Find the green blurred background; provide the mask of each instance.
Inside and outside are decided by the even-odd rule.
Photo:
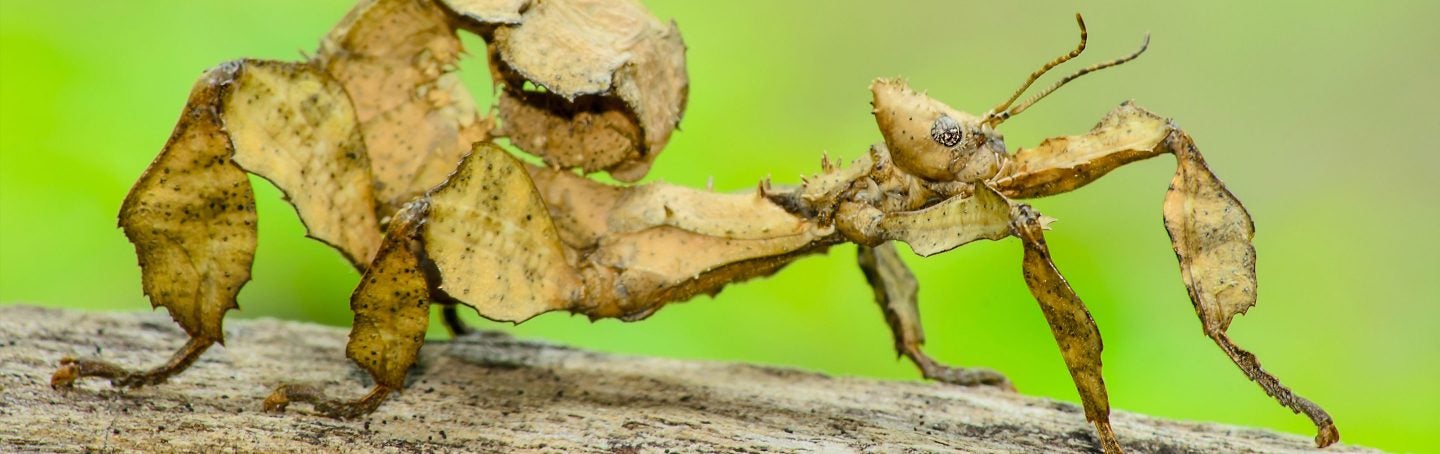
[[[900,75],[959,109],[980,113],[1006,95],[1036,66],[1074,46],[1073,12],[1087,14],[1092,46],[1076,67],[1131,52],[1146,31],[1154,33],[1150,52],[1135,63],[1079,80],[1003,127],[1012,150],[1049,136],[1084,132],[1117,103],[1130,98],[1188,128],[1217,172],[1257,218],[1261,297],[1258,309],[1236,321],[1231,334],[1286,383],[1332,412],[1347,442],[1406,452],[1440,447],[1440,333],[1440,266],[1436,265],[1440,151],[1437,81],[1440,77],[1440,2],[1243,2],[1167,5],[1138,1],[1083,6],[1078,2],[892,2],[646,1],[659,17],[677,20],[687,43],[692,92],[684,123],[648,178],[738,191],[768,174],[785,183],[817,170],[822,150],[849,160],[880,139],[869,113],[867,83],[877,76]],[[99,310],[146,311],[136,261],[114,218],[125,192],[166,140],[196,75],[213,64],[239,57],[298,59],[348,10],[349,1],[179,1],[74,2],[2,0],[0,4],[0,304],[29,303]],[[1200,331],[1160,221],[1160,205],[1174,162],[1164,157],[1126,167],[1082,191],[1034,202],[1043,211],[1062,220],[1048,237],[1058,264],[1088,303],[1106,338],[1105,371],[1112,401],[1118,409],[1174,418],[1217,421],[1312,434],[1309,422],[1269,400]],[[913,366],[896,360],[885,325],[855,264],[853,246],[796,263],[775,277],[733,286],[718,296],[669,307],[640,324],[549,314],[515,328],[469,318],[474,324],[601,350],[646,355],[772,363],[846,375],[917,379]],[[992,367],[1007,373],[1024,392],[1072,401],[1078,398],[1041,314],[1022,281],[1016,241],[980,243],[924,260],[914,257],[931,353],[948,362]],[[346,299],[358,277],[336,252],[303,237],[301,226],[273,188],[258,179],[261,240],[252,283],[240,294],[241,318],[270,316],[344,326],[349,322]],[[472,59],[463,66],[474,92],[488,94],[483,61]]]

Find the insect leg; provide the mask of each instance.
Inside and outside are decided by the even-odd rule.
[[[311,403],[316,411],[330,417],[345,419],[362,416],[375,410],[391,392],[403,389],[406,372],[416,361],[429,322],[432,283],[421,256],[417,229],[428,208],[424,202],[415,202],[402,209],[390,224],[384,241],[351,297],[351,310],[355,313],[352,330],[346,350],[346,356],[368,372],[376,383],[367,394],[355,400],[340,400],[327,397],[321,388],[309,385],[291,384],[280,385],[264,402],[265,411],[284,411],[290,402]]]
[[[1281,404],[1310,418],[1317,428],[1316,445],[1322,447],[1338,442],[1339,435],[1331,417],[1318,405],[1294,393],[1274,376],[1261,368],[1256,356],[1234,344],[1226,332],[1232,319],[1256,304],[1256,278],[1253,221],[1243,205],[1209,169],[1190,136],[1169,121],[1128,102],[1115,109],[1088,134],[1048,139],[1036,148],[1019,150],[990,184],[1009,198],[1035,198],[1062,193],[1082,187],[1124,164],[1168,153],[1175,155],[1178,167],[1164,201],[1164,219],[1188,292],[1206,335],[1253,381]]]
[[[1073,291],[1052,261],[1043,236],[1043,228],[1040,214],[1027,205],[1019,205],[1016,209],[1013,224],[1015,234],[1024,244],[1023,270],[1025,279],[1051,328],[1081,398],[1087,419],[1095,425],[1103,450],[1108,453],[1117,453],[1122,451],[1108,419],[1110,410],[1106,390],[1101,372],[1101,353],[1103,346],[1099,330],[1085,305]]]
[[[388,396],[394,389],[384,385],[377,384],[364,396],[353,401],[335,400],[326,396],[321,388],[312,385],[286,384],[278,387],[264,402],[264,410],[268,412],[283,412],[291,402],[311,403],[316,411],[329,417],[340,419],[354,419],[373,412]]]
[[[163,383],[170,377],[181,372],[187,368],[205,352],[214,343],[213,339],[202,337],[193,337],[164,364],[146,371],[133,371],[105,361],[72,357],[68,356],[60,360],[61,367],[52,375],[51,384],[52,388],[69,388],[76,379],[83,377],[94,377],[110,379],[113,385],[124,387],[138,387]]]
[[[461,319],[458,312],[458,303],[442,303],[441,308],[442,319],[445,327],[452,337],[460,337],[474,333],[474,330]]]
[[[887,242],[874,247],[859,246],[858,253],[859,264],[874,292],[876,299],[894,336],[896,353],[907,357],[917,365],[925,378],[951,384],[966,386],[990,385],[1013,389],[1013,385],[1003,374],[987,368],[967,368],[948,366],[937,362],[922,351],[924,340],[923,328],[920,321],[916,295],[919,286],[913,275],[901,260],[893,243]]]
[[[1317,428],[1316,443],[1321,448],[1339,441],[1339,434],[1330,415],[1315,403],[1296,394],[1263,368],[1255,355],[1239,347],[1227,335],[1228,326],[1235,316],[1245,312],[1257,303],[1253,221],[1244,207],[1209,169],[1189,135],[1177,129],[1166,141],[1166,146],[1176,157],[1178,168],[1165,198],[1164,221],[1180,266],[1183,279],[1204,331],[1247,376],[1281,404],[1310,418]]]

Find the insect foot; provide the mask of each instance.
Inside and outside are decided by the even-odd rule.
[[[372,413],[393,390],[389,386],[377,385],[363,397],[352,401],[337,400],[327,397],[321,388],[311,385],[285,384],[277,387],[264,401],[264,412],[283,413],[291,402],[299,402],[312,404],[315,411],[325,416],[338,419],[353,419]]]
[[[114,386],[135,388],[163,383],[170,377],[184,370],[204,353],[213,342],[200,338],[192,338],[165,364],[146,371],[133,371],[105,361],[67,356],[59,361],[60,367],[52,374],[51,387],[55,389],[66,389],[72,387],[76,380],[83,377],[92,377],[109,379]]]
[[[1010,380],[999,372],[986,368],[969,368],[949,366],[940,363],[923,352],[922,347],[925,341],[917,300],[918,284],[913,274],[900,258],[893,242],[887,242],[874,247],[858,246],[858,262],[867,280],[874,290],[875,298],[893,334],[897,353],[909,359],[919,368],[926,379],[962,386],[993,386],[1012,391],[1016,390]]]

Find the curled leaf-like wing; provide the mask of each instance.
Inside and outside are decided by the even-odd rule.
[[[644,175],[677,126],[688,96],[688,77],[685,70],[684,44],[674,24],[665,24],[651,16],[644,6],[633,0],[549,0],[529,5],[516,25],[503,24],[494,29],[491,56],[497,81],[505,85],[500,102],[500,112],[505,132],[516,146],[558,167],[578,167],[588,172],[604,170],[623,181],[634,181]],[[537,90],[526,90],[526,81],[535,85]]]

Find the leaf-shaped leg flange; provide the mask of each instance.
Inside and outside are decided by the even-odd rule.
[[[1294,412],[1306,414],[1317,427],[1316,445],[1324,447],[1339,441],[1339,434],[1330,415],[1314,403],[1296,394],[1263,369],[1255,355],[1237,346],[1225,333],[1234,317],[1245,312],[1256,303],[1256,277],[1253,221],[1244,207],[1209,169],[1188,134],[1176,129],[1165,142],[1177,159],[1178,167],[1164,201],[1164,221],[1181,268],[1182,277],[1205,332],[1245,374],[1269,395]]]
[[[920,319],[917,301],[918,285],[914,276],[902,261],[893,243],[887,242],[875,247],[858,246],[858,262],[867,280],[874,290],[875,297],[893,334],[897,353],[908,358],[918,366],[925,378],[951,384],[966,386],[991,385],[1014,391],[1014,387],[1004,375],[989,368],[970,368],[949,366],[938,362],[923,352],[924,334]]]
[[[367,262],[381,239],[369,186],[369,166],[355,117],[342,86],[307,64],[244,60],[223,64],[205,73],[195,85],[185,109],[166,146],[127,195],[120,212],[120,225],[137,250],[145,291],[155,307],[164,307],[191,338],[165,365],[138,373],[103,361],[66,357],[52,379],[52,386],[62,388],[85,376],[108,378],[117,386],[140,386],[160,383],[191,365],[211,344],[224,342],[222,323],[225,312],[236,307],[235,296],[249,279],[257,240],[254,196],[246,172],[265,177],[285,193],[312,237],[333,246],[360,268]]]
[[[415,361],[423,342],[428,323],[432,283],[422,256],[418,230],[429,206],[424,199],[411,203],[398,212],[390,225],[384,242],[351,298],[351,308],[355,315],[350,340],[347,346],[347,356],[371,374],[376,384],[365,396],[354,400],[338,400],[327,397],[319,386],[287,383],[278,387],[264,402],[265,411],[284,411],[291,402],[311,403],[316,411],[329,417],[348,419],[362,416],[375,410],[390,393],[402,389],[406,372]]]
[[[1176,157],[1178,167],[1164,202],[1164,218],[1190,297],[1206,333],[1245,374],[1281,404],[1310,418],[1317,428],[1316,444],[1322,448],[1338,441],[1339,434],[1331,418],[1322,408],[1285,387],[1278,379],[1261,368],[1256,356],[1236,346],[1226,333],[1231,320],[1256,304],[1256,278],[1253,222],[1241,203],[1208,168],[1190,136],[1172,122],[1127,101],[1112,111],[1087,134],[1047,139],[1037,147],[1019,150],[990,183],[1004,195],[1014,198],[1035,198],[1063,193],[1079,188],[1128,163],[1170,153]]]

